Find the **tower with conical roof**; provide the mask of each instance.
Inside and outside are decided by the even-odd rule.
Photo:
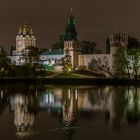
[[[22,54],[27,47],[31,46],[35,47],[36,45],[36,39],[34,35],[31,27],[26,23],[20,27],[19,30],[18,34],[16,38],[16,53],[21,54]]]
[[[72,68],[76,68],[78,65],[78,43],[77,34],[78,36],[76,29],[76,25],[75,16],[73,14],[73,10],[71,7],[71,11],[70,14],[67,18],[66,26],[65,30],[64,39],[64,54],[65,52],[65,55],[68,50],[71,57]]]

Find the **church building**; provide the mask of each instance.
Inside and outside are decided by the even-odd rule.
[[[32,28],[27,24],[29,23],[27,23],[23,24],[22,26],[20,26],[18,34],[16,37],[16,48],[14,51],[13,49],[12,56],[9,56],[9,57],[13,63],[15,63],[17,65],[22,65],[24,62],[23,58],[23,54],[27,53],[28,49],[28,47],[36,47],[36,39],[33,33]]]
[[[78,45],[79,42],[77,36],[78,34],[76,30],[76,20],[74,14],[73,16],[73,12],[71,8],[71,12],[70,14],[67,18],[65,30],[63,38],[64,42],[64,49],[53,49],[42,53],[40,56],[41,59],[43,64],[46,65],[54,66],[54,69],[57,70],[62,70],[63,66],[62,65],[62,60],[64,57],[66,53],[66,51],[68,51],[71,57],[72,68],[77,68],[78,64],[78,54],[80,54],[80,51]]]
[[[98,54],[82,54],[79,45],[78,34],[76,28],[76,19],[74,15],[73,14],[72,9],[71,12],[69,16],[67,18],[66,26],[64,36],[64,50],[53,50],[47,51],[41,54],[41,60],[43,60],[44,64],[51,65],[58,68],[58,63],[56,62],[61,62],[57,60],[62,60],[68,50],[71,57],[72,68],[75,69],[84,68],[88,69],[88,67],[91,61],[94,59],[99,62],[100,62],[100,64],[105,66],[109,68],[112,73],[118,73],[116,66],[115,59],[116,61],[116,53],[118,49],[122,47],[127,49],[128,41],[128,36],[125,34],[119,33],[110,35],[110,53]],[[61,71],[63,66],[59,68]],[[54,69],[57,70],[59,70],[58,69]]]
[[[64,48],[62,49],[51,49],[40,54],[40,59],[39,63],[40,63],[47,68],[51,66],[51,70],[58,71],[62,71],[63,69],[63,65],[62,61],[65,56],[67,51],[68,51],[70,56],[71,56],[71,60],[72,68],[75,70],[83,67],[88,69],[90,62],[94,59],[98,61],[102,64],[108,66],[111,72],[116,73],[117,73],[116,65],[115,63],[117,50],[121,47],[125,47],[127,50],[128,40],[128,36],[124,34],[120,33],[118,34],[114,34],[110,36],[110,54],[82,54],[79,45],[78,34],[76,28],[76,19],[71,9],[70,15],[67,18],[65,30],[63,37],[64,43]],[[16,50],[14,51],[12,56],[8,57],[11,58],[12,62],[16,64],[17,65],[21,65],[25,62],[22,58],[22,54],[26,53],[26,48],[30,47],[31,46],[35,47],[36,45],[36,39],[34,35],[31,27],[26,23],[24,25],[19,28],[19,30],[18,34],[16,38]]]

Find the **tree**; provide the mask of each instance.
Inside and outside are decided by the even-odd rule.
[[[16,50],[16,47],[15,46],[11,46],[10,51],[10,55],[12,55],[14,50]]]
[[[31,77],[35,72],[39,67],[40,69],[40,65],[38,64],[39,56],[38,48],[37,48],[33,46],[31,46],[27,47],[24,51],[23,56],[24,61],[25,61],[22,67],[23,69],[23,73],[27,76]]]
[[[81,41],[80,43],[80,47],[83,54],[92,54],[96,52],[97,51],[96,46],[97,46],[95,42],[93,41],[89,41],[91,40],[87,41]],[[98,51],[99,51],[99,50],[98,49]]]
[[[52,45],[52,49],[63,49],[64,47],[64,36],[62,35],[60,35],[59,41],[55,43]]]
[[[41,54],[47,51],[49,51],[48,48],[40,48],[39,50],[39,54]]]
[[[70,55],[68,50],[66,50],[66,53],[64,58],[63,59],[64,71],[66,74],[67,77],[68,75],[68,73],[69,75],[72,70],[71,56]]]
[[[7,76],[7,75],[10,70],[11,61],[10,60],[7,56],[5,51],[2,46],[1,48],[0,46],[0,75],[1,77],[6,76]]]
[[[131,64],[134,75],[135,73],[135,77],[136,79],[140,68],[140,61],[139,63],[140,57],[140,49],[129,49],[128,52],[130,64]]]
[[[127,52],[125,47],[121,47],[119,48],[118,49],[116,53],[115,58],[114,64],[115,62],[116,66],[116,71],[119,73],[117,74],[121,73],[122,78],[124,74],[128,73],[130,79],[129,65],[129,61],[127,56]]]
[[[23,56],[27,56],[25,57],[26,59],[26,63],[31,63],[32,64],[34,62],[39,60],[39,55],[38,48],[37,48],[33,46],[31,46],[27,47],[24,51]]]
[[[108,61],[105,57],[104,59],[104,63],[101,62],[101,59],[98,59],[92,58],[91,62],[90,62],[88,67],[89,69],[94,71],[95,72],[99,72],[103,73],[101,72],[109,74],[111,77],[115,78],[115,77],[110,70],[109,63],[108,65]]]
[[[62,46],[61,46],[59,42],[57,42],[52,45],[52,49],[62,49],[64,47]]]
[[[128,41],[128,47],[126,48],[131,49],[139,49],[140,47],[140,42],[137,38],[129,36]]]
[[[52,49],[63,49],[64,47],[64,45],[59,42],[57,42],[52,45]]]

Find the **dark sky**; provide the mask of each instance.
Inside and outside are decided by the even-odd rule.
[[[77,18],[77,28],[79,35],[79,40],[93,40],[97,43],[100,48],[105,48],[105,39],[113,32],[117,32],[121,31],[129,34],[138,38],[140,38],[140,0],[0,0],[0,45],[2,45],[8,50],[11,45],[15,45],[15,38],[17,34],[19,26],[26,21],[32,26],[34,32],[37,39],[37,46],[41,48],[41,47],[45,47],[50,48],[51,44],[55,42],[59,39],[59,35],[63,33],[65,25],[66,20],[66,16],[69,12],[70,7],[73,7],[75,15]]]

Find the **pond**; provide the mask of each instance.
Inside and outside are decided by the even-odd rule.
[[[3,85],[0,86],[0,139],[5,140],[9,140],[11,139],[16,140],[20,139],[33,140],[45,140],[43,139],[52,140],[103,140],[101,139],[110,140],[115,139],[113,140],[135,139],[140,137],[140,87],[132,86],[66,86],[38,85],[16,84]]]

